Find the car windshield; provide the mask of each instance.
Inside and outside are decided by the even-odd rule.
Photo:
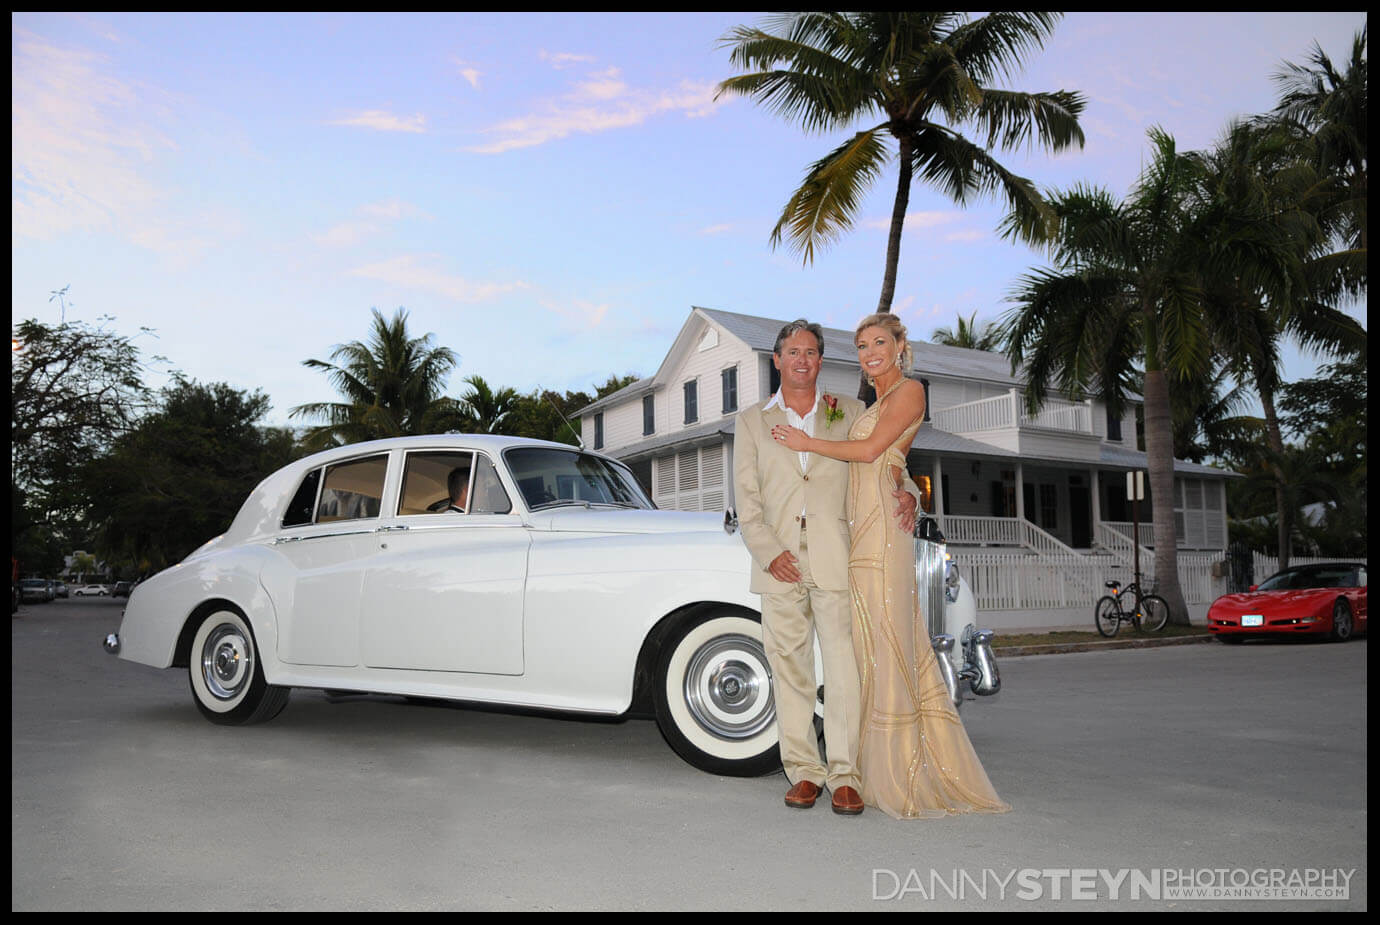
[[[1357,582],[1355,568],[1339,567],[1327,569],[1311,569],[1289,570],[1274,575],[1258,586],[1258,591],[1269,591],[1334,588],[1339,587],[1354,587]]]
[[[534,510],[569,504],[591,505],[595,504],[642,509],[653,509],[653,505],[640,488],[631,472],[624,466],[599,457],[575,451],[533,447],[510,449],[504,454],[512,475],[529,509]]]

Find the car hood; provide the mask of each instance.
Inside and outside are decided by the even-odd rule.
[[[1269,607],[1276,608],[1288,608],[1297,607],[1324,600],[1330,601],[1338,595],[1338,589],[1299,589],[1282,591],[1248,592],[1225,595],[1214,602],[1213,607],[1245,608],[1244,609]]]
[[[564,532],[625,533],[697,533],[723,531],[723,513],[642,510],[602,507],[567,506],[532,513],[530,523],[536,528]]]

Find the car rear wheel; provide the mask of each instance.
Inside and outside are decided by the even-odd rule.
[[[244,725],[270,720],[282,711],[288,702],[291,688],[268,685],[264,677],[252,630],[242,613],[231,609],[220,609],[204,615],[193,639],[189,661],[190,684],[197,708],[206,719],[220,725]]]
[[[673,629],[660,650],[655,681],[655,705],[658,724],[667,741],[680,756],[695,767],[712,773],[736,776],[756,776],[780,768],[780,761],[774,700],[760,622],[743,615],[711,610],[688,619]]]
[[[1332,620],[1332,627],[1328,637],[1333,641],[1344,642],[1351,638],[1354,628],[1351,610],[1348,601],[1339,598],[1334,605]]]

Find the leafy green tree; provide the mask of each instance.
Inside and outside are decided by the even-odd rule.
[[[1006,169],[987,149],[1010,150],[1037,143],[1053,153],[1085,141],[1077,120],[1085,100],[1074,92],[1027,93],[995,88],[992,81],[1008,77],[1048,39],[1060,14],[1043,12],[995,12],[971,21],[964,12],[781,12],[767,19],[766,28],[738,27],[724,37],[733,64],[750,72],[722,81],[717,92],[751,97],[812,132],[829,132],[880,117],[881,121],[853,135],[813,165],[785,207],[771,237],[774,246],[787,237],[809,263],[818,247],[835,239],[854,224],[865,193],[894,156],[899,172],[878,311],[889,311],[894,296],[901,238],[913,178],[922,179],[962,206],[977,195],[1003,195],[1012,215],[1008,232],[1026,242],[1044,241],[1053,230],[1053,215],[1032,183]],[[968,139],[960,129],[979,132],[981,142]]]
[[[593,402],[641,379],[636,374],[612,375],[602,384],[595,387],[594,395],[582,390],[561,392],[539,389],[519,397],[508,420],[513,435],[578,445],[580,440],[578,415],[581,411]]]
[[[96,552],[124,574],[145,574],[179,561],[206,541],[225,531],[248,495],[261,480],[291,460],[295,452],[291,431],[284,428],[263,428],[260,423],[271,405],[263,392],[246,393],[223,383],[203,384],[179,378],[160,393],[159,406],[113,444],[109,451],[84,466],[87,506],[84,519],[91,529]]]
[[[53,484],[70,474],[72,464],[128,428],[147,405],[148,392],[143,383],[139,350],[129,339],[100,326],[73,321],[52,327],[32,319],[21,322],[13,328],[11,441],[12,479],[30,491]]]
[[[96,326],[78,321],[47,325],[33,319],[21,321],[12,330],[11,413],[11,459],[12,487],[11,548],[26,575],[55,575],[62,566],[62,555],[81,539],[81,524],[72,518],[78,495],[74,490],[81,464],[104,450],[120,434],[126,432],[147,404],[148,392],[143,383],[140,352],[131,339],[113,332],[106,326],[111,319],[102,318]]]
[[[292,408],[288,416],[325,421],[307,431],[302,443],[312,450],[394,436],[443,432],[462,429],[465,419],[462,403],[442,395],[447,377],[460,360],[451,349],[432,345],[432,334],[412,338],[407,329],[407,313],[400,308],[390,321],[374,308],[369,339],[335,346],[329,362],[309,358],[303,365],[323,371],[345,401],[310,403]]]
[[[931,338],[931,342],[943,345],[993,352],[1001,350],[1002,336],[1000,325],[994,322],[985,322],[979,326],[976,320],[976,311],[968,318],[957,316],[955,329],[939,328],[934,331]]]

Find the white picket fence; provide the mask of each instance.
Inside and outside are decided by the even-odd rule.
[[[1104,591],[1104,581],[1117,580],[1124,585],[1134,580],[1130,568],[1113,555],[1037,555],[1013,550],[1005,552],[956,548],[951,546],[949,550],[976,596],[978,610],[1046,610],[1092,606]],[[1225,559],[1222,552],[1180,552],[1178,559],[1179,579],[1187,604],[1208,603],[1227,591],[1227,578],[1212,577],[1213,565]],[[1153,579],[1142,575],[1143,581],[1153,587]]]

